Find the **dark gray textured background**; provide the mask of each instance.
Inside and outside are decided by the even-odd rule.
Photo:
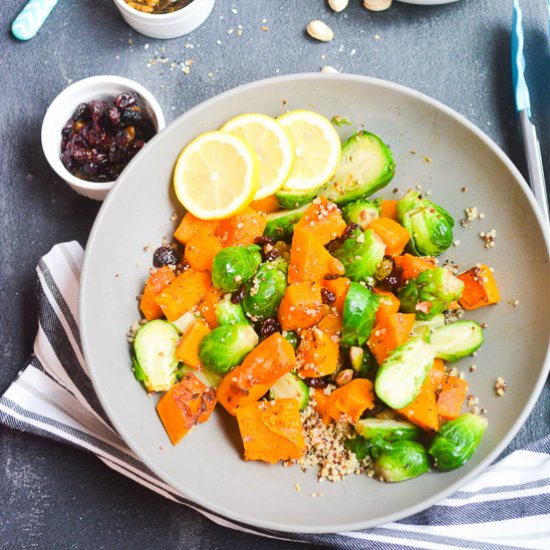
[[[40,144],[40,125],[48,104],[70,82],[96,74],[116,74],[136,79],[150,89],[162,104],[168,122],[205,99],[239,84],[275,75],[319,70],[325,64],[343,71],[379,77],[413,87],[449,105],[475,123],[501,146],[525,175],[525,164],[513,106],[510,70],[509,34],[512,0],[465,0],[445,6],[426,7],[397,3],[385,13],[370,13],[356,0],[341,14],[330,13],[323,0],[219,0],[209,20],[190,36],[162,42],[139,35],[126,26],[110,0],[61,0],[38,35],[27,43],[17,43],[9,34],[9,25],[26,1],[12,0],[1,5],[0,100],[0,394],[7,388],[31,351],[36,327],[35,264],[57,242],[76,239],[84,245],[99,205],[76,194],[54,175],[43,157]],[[187,548],[191,549],[252,548],[295,548],[292,544],[261,539],[220,528],[196,513],[162,499],[108,469],[94,457],[60,444],[0,427],[0,548]],[[546,0],[523,0],[526,35],[527,78],[531,89],[535,122],[539,127],[546,172],[550,178],[550,59],[546,33]],[[550,388],[549,383],[524,427],[507,451],[550,432]],[[314,42],[303,33],[308,20],[322,17],[335,31],[334,41],[324,44]],[[171,65],[193,59],[189,76]],[[148,66],[154,57],[168,59]]]

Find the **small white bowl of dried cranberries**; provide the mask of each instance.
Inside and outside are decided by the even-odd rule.
[[[103,200],[124,168],[152,137],[165,127],[165,118],[161,107],[153,95],[139,83],[123,77],[107,75],[88,77],[71,85],[56,97],[46,112],[42,125],[41,138],[43,151],[52,169],[77,192],[91,199]]]

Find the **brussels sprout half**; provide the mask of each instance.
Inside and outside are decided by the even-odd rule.
[[[324,196],[330,201],[339,204],[345,204],[360,198],[372,195],[376,191],[386,186],[393,177],[395,169],[395,164],[392,153],[379,137],[369,132],[362,130],[348,138],[343,144],[340,160],[333,178],[325,185],[321,189],[318,194]]]
[[[428,454],[423,445],[415,441],[405,440],[399,440],[392,443],[389,449],[383,452],[374,462],[374,467],[376,474],[386,482],[398,482],[414,478],[426,473],[429,469],[429,461]]]
[[[483,417],[469,413],[465,413],[457,418],[444,424],[434,438],[429,448],[429,453],[433,459],[435,468],[444,471],[449,471],[460,467],[466,463],[471,457],[480,443],[488,424],[487,419]]]
[[[344,266],[346,276],[353,281],[364,281],[373,276],[383,259],[386,246],[374,231],[368,229],[363,232],[360,228],[356,228],[346,240],[341,245],[336,248],[332,254],[341,261]]]
[[[351,282],[344,301],[342,333],[341,344],[344,346],[361,346],[366,342],[374,325],[376,312],[379,306],[380,297],[372,293],[367,287],[355,282]]]
[[[241,303],[243,309],[247,316],[255,321],[275,317],[287,286],[287,280],[284,273],[270,262],[266,262],[260,266],[254,277],[247,283],[246,288],[245,295]]]
[[[140,327],[135,336],[133,344],[135,356],[132,358],[134,374],[137,380],[143,383],[148,392],[166,391],[175,383],[178,360],[176,356],[176,347],[180,337],[176,327],[170,322],[158,319],[150,321]]]
[[[373,418],[365,418],[357,421],[354,426],[357,433],[366,439],[371,439],[380,437],[387,441],[408,440],[417,440],[421,433],[421,431],[419,427],[409,422],[389,419]]]
[[[202,365],[213,372],[219,374],[225,374],[234,367],[241,363],[245,356],[257,345],[259,340],[258,336],[252,327],[248,324],[240,323],[220,326],[214,329],[202,339],[199,345],[199,358]]]
[[[438,256],[447,250],[453,242],[453,234],[454,220],[450,214],[443,208],[429,200],[420,198],[420,192],[411,190],[398,202],[398,212],[399,220],[403,226],[412,235],[407,247],[408,251],[417,256]]]
[[[264,231],[264,235],[272,238],[278,240],[286,241],[290,242],[292,238],[294,227],[304,213],[308,206],[304,206],[293,210],[286,210],[269,213],[266,217],[267,222]]]
[[[223,298],[223,299],[216,303],[214,307],[217,320],[219,326],[240,323],[248,324],[249,322],[246,317],[240,303],[235,304],[231,302],[231,294],[227,293]]]
[[[251,245],[246,247],[234,246],[225,248],[218,252],[214,258],[212,269],[212,281],[214,286],[227,292],[233,292],[249,281],[254,275],[262,260],[260,252],[261,248],[256,245]]]
[[[408,313],[415,313],[418,320],[428,320],[441,313],[447,309],[450,303],[460,297],[464,288],[464,283],[444,268],[435,268],[421,272],[416,279],[411,280],[399,291],[398,295],[401,305],[401,311]]]
[[[433,364],[435,354],[431,346],[418,337],[412,337],[406,343],[392,351],[379,368],[375,381],[375,394],[392,409],[401,409],[413,401],[419,393],[426,377]]]
[[[345,221],[349,223],[354,223],[358,225],[363,229],[366,229],[371,222],[380,217],[381,209],[381,198],[376,199],[360,199],[347,205],[342,208],[342,214]]]
[[[482,344],[484,339],[482,327],[475,321],[467,320],[469,321],[458,321],[435,329],[432,333],[430,343],[435,352],[437,357],[449,362],[454,362],[475,352]]]

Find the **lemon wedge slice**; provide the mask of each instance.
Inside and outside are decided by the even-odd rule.
[[[247,142],[255,151],[260,162],[260,182],[254,200],[260,200],[272,195],[282,187],[290,175],[294,161],[294,148],[287,132],[275,119],[264,114],[250,113],[235,117],[222,126],[220,130],[233,134]]]
[[[340,158],[341,144],[338,134],[328,119],[317,113],[306,110],[294,110],[278,117],[277,121],[288,130],[294,147],[295,157],[294,165],[289,177],[284,185],[284,189],[299,190],[310,190],[320,186],[327,182],[335,172]]]
[[[202,133],[187,145],[180,154],[174,168],[173,180],[176,196],[183,206],[196,217],[203,219],[221,219],[230,217],[242,211],[254,198],[259,186],[260,163],[254,150],[243,140],[229,133],[218,131]]]

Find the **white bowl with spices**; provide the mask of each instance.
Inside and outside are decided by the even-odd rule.
[[[41,141],[44,154],[52,169],[74,190],[82,195],[95,200],[104,200],[110,190],[117,181],[89,181],[71,173],[62,160],[62,133],[64,128],[74,117],[76,109],[83,104],[88,104],[92,101],[104,101],[108,103],[113,102],[117,96],[122,93],[137,94],[140,107],[151,126],[153,135],[159,133],[166,125],[162,108],[153,95],[139,83],[124,77],[109,75],[97,75],[78,81],[66,88],[56,97],[47,110],[43,120],[41,132]]]
[[[128,0],[113,0],[127,24],[140,33],[153,38],[168,39],[179,37],[191,32],[200,26],[210,14],[215,4],[215,0]],[[172,11],[162,12],[163,8]]]

